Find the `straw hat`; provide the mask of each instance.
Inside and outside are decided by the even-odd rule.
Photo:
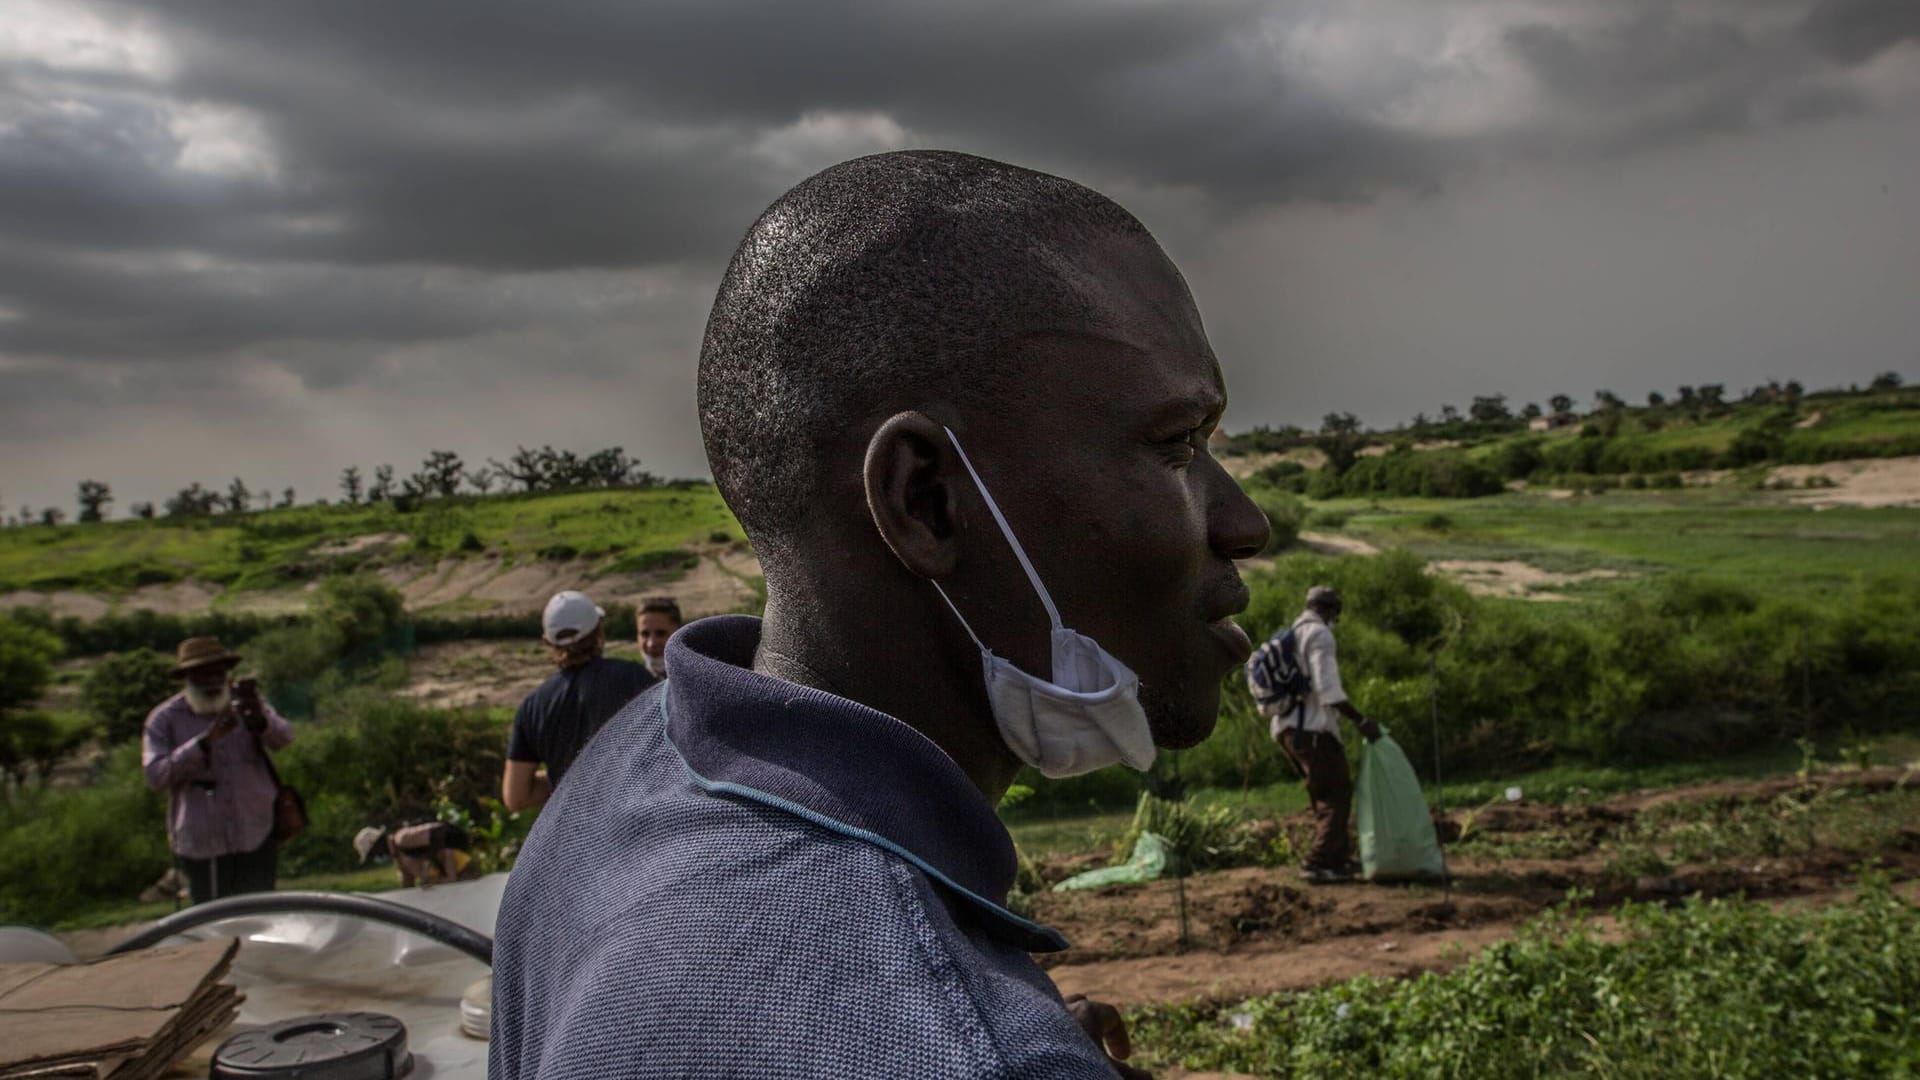
[[[226,668],[234,667],[241,662],[241,657],[226,650],[215,637],[195,637],[184,640],[177,648],[176,665],[171,673],[174,678],[183,677],[193,670],[217,665]]]

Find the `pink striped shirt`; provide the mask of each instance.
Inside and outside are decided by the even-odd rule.
[[[275,787],[257,746],[276,751],[295,740],[291,724],[265,703],[266,725],[259,737],[242,725],[207,747],[202,737],[215,718],[193,713],[182,693],[174,696],[153,710],[145,722],[142,761],[148,786],[169,792],[168,831],[173,852],[189,859],[250,852],[264,843],[273,826]]]

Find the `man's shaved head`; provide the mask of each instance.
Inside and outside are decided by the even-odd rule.
[[[854,483],[859,451],[874,424],[895,412],[942,400],[964,410],[1018,391],[1020,340],[1046,331],[1083,332],[1098,323],[1097,305],[1080,287],[1090,243],[1116,237],[1152,238],[1133,216],[1104,196],[1072,181],[970,155],[940,151],[905,151],[860,158],[826,169],[781,196],[752,226],[729,265],[707,325],[699,370],[699,407],[704,443],[715,481],[770,569],[787,562],[789,545],[836,471]]]

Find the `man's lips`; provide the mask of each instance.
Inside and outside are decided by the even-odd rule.
[[[1229,616],[1208,624],[1208,631],[1230,656],[1235,666],[1244,665],[1253,652],[1253,646],[1248,633]]]
[[[1207,625],[1208,631],[1232,658],[1235,665],[1243,665],[1251,656],[1253,648],[1249,634],[1233,620],[1233,616],[1245,610],[1250,601],[1250,590],[1239,578],[1236,569],[1230,586],[1218,602],[1210,607],[1211,618]]]

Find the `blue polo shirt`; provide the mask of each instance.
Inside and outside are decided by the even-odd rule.
[[[1105,1055],[1078,1028],[1029,952],[1064,949],[1064,938],[1002,907],[1017,868],[1011,840],[983,795],[936,745],[899,720],[845,699],[752,672],[760,620],[734,615],[690,623],[668,643],[669,680],[643,694],[603,727],[542,813],[509,880],[497,923],[490,1072],[491,1080],[716,1076],[856,1078],[951,1077],[1111,1078]]]

